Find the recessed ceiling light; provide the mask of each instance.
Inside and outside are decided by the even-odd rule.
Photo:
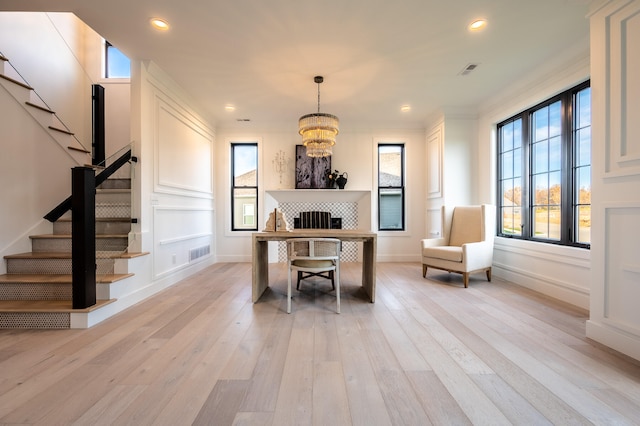
[[[152,18],[150,21],[151,25],[156,29],[161,31],[165,31],[169,29],[169,25],[168,22],[162,19],[158,18]]]
[[[478,31],[483,29],[486,27],[487,23],[486,19],[477,19],[475,20],[469,24],[468,29],[471,31]]]
[[[411,106],[409,105],[402,105],[400,109],[403,112],[409,112],[411,110]]]
[[[235,106],[234,106],[230,104],[226,104],[224,108],[225,110],[230,112],[235,111]]]

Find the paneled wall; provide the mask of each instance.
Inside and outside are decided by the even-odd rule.
[[[152,252],[152,258],[150,276],[153,281],[167,279],[171,282],[191,273],[190,269],[214,262],[215,256],[215,217],[213,182],[215,132],[190,104],[186,95],[152,63],[137,63],[135,70],[140,73],[139,86],[141,102],[140,110],[141,118],[140,136],[133,138],[143,141],[134,146],[140,158],[139,166],[141,170],[134,180],[135,193],[141,194],[133,210],[141,222],[134,227],[135,238],[142,242],[141,250]]]
[[[593,140],[592,165],[593,192],[592,209],[592,273],[590,313],[587,329],[588,336],[635,358],[640,359],[640,262],[640,122],[638,115],[640,103],[640,51],[637,46],[640,35],[640,1],[617,0],[606,2],[591,14],[591,39]]]

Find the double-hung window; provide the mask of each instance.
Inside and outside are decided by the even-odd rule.
[[[498,125],[498,195],[499,213],[498,236],[518,238],[567,245],[588,247],[590,243],[591,181],[591,95],[589,82],[585,82],[505,121]]]
[[[405,230],[405,189],[404,156],[404,144],[386,144],[378,144],[378,229],[382,231],[401,231]]]
[[[258,171],[257,167],[258,161],[258,147],[257,143],[231,143],[231,176],[232,180],[231,195],[231,205],[232,231],[258,231]]]

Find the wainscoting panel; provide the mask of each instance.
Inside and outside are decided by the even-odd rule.
[[[439,198],[443,196],[442,191],[442,180],[443,172],[442,168],[443,162],[443,145],[444,141],[443,136],[443,126],[441,125],[434,129],[432,133],[427,136],[427,178],[428,198]]]
[[[186,114],[181,112],[163,99],[158,96],[156,105],[155,148],[157,162],[156,185],[156,191],[161,192],[177,193],[186,195],[191,194],[202,197],[211,198],[213,181],[212,177],[213,169],[212,164],[213,136],[199,126],[197,122]]]
[[[439,207],[437,208],[431,208],[427,209],[427,220],[426,225],[427,223],[426,231],[427,229],[427,234],[426,238],[434,239],[435,238],[443,238],[441,208]]]
[[[591,269],[590,318],[586,325],[586,336],[640,361],[640,311],[637,304],[640,299],[640,206],[640,122],[637,115],[640,108],[640,52],[637,47],[637,41],[640,37],[640,0],[610,0],[597,5],[590,16],[590,69],[592,93],[592,165],[591,250],[592,258]]]
[[[640,97],[627,94],[640,94],[640,80],[637,76],[640,66],[640,51],[637,47],[637,40],[640,40],[640,2],[629,2],[629,4],[612,14],[609,18],[607,50],[611,61],[608,70],[610,74],[607,79],[610,98],[610,124],[606,142],[610,155],[611,160],[607,171],[609,176],[640,174],[640,120],[636,119],[640,108]]]
[[[624,330],[640,335],[640,311],[637,306],[640,299],[640,229],[638,225],[640,221],[640,206],[622,206],[610,207],[606,209],[606,250],[608,254],[608,261],[605,268],[605,280],[604,315],[609,323]]]
[[[159,207],[154,207],[154,234],[156,238],[154,245],[154,276],[158,277],[186,267],[194,263],[210,258],[214,253],[213,225],[214,221],[214,210],[207,208],[173,207]]]

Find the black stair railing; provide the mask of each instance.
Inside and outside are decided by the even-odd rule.
[[[97,188],[120,168],[130,162],[137,162],[137,158],[131,155],[131,149],[129,147],[127,151],[96,175],[94,167],[76,167],[72,169],[72,195],[59,204],[43,218],[54,223],[68,211],[72,210],[72,309],[84,309],[96,304],[96,271],[97,267],[96,256],[95,196]]]
[[[131,152],[130,148],[127,152],[117,159],[110,165],[108,166],[97,175],[95,177],[95,186],[96,188],[110,177],[114,173],[125,164],[126,164],[130,161],[136,162],[138,158],[131,156]],[[71,195],[43,217],[52,223],[56,221],[72,208],[72,199],[73,195]]]

